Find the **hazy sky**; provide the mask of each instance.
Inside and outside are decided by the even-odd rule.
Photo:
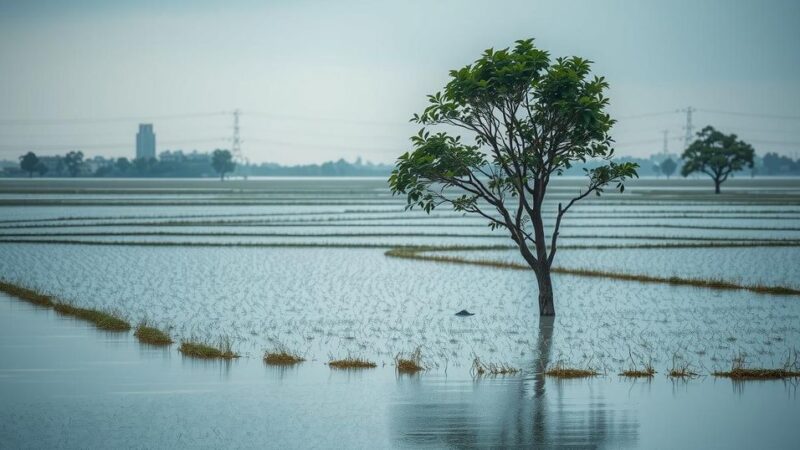
[[[407,149],[407,138],[416,128],[406,120],[425,106],[425,95],[443,87],[449,70],[470,63],[487,47],[504,48],[517,39],[532,37],[554,56],[579,55],[595,61],[594,72],[610,80],[611,114],[620,120],[614,133],[619,154],[643,155],[662,150],[662,130],[670,130],[670,152],[682,150],[685,115],[674,111],[690,105],[699,109],[694,116],[695,127],[710,124],[751,141],[760,155],[772,150],[795,156],[800,149],[800,1],[428,1],[137,1],[0,1],[0,159],[15,159],[26,150],[48,155],[81,148],[87,155],[133,156],[138,122],[153,122],[159,149],[207,150],[230,145],[233,109],[241,109],[242,150],[250,160],[301,163],[360,156],[371,161],[390,162]]]

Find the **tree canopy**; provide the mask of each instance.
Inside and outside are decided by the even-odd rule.
[[[739,140],[735,134],[726,135],[710,126],[705,126],[697,135],[697,139],[684,151],[682,158],[686,161],[680,172],[685,177],[696,172],[703,173],[711,177],[715,184],[715,193],[720,194],[720,185],[727,180],[730,174],[748,167],[753,168],[754,148],[749,144]]]
[[[677,168],[677,164],[672,158],[668,158],[663,161],[660,165],[661,172],[668,178],[675,173]]]
[[[37,171],[37,167],[40,162],[39,158],[33,152],[29,152],[24,155],[20,157],[20,167],[24,172],[28,172],[30,178],[32,177],[34,172]]]
[[[83,168],[83,162],[84,154],[80,151],[71,151],[64,156],[63,162],[67,170],[72,177],[78,176]]]
[[[550,270],[556,253],[559,228],[564,214],[578,201],[593,193],[599,196],[611,182],[622,193],[625,179],[637,176],[636,164],[610,162],[614,152],[609,132],[614,122],[606,111],[609,101],[604,92],[608,87],[606,79],[590,75],[590,61],[577,57],[551,59],[548,53],[535,47],[532,39],[517,41],[515,47],[496,51],[488,48],[475,63],[450,72],[450,80],[441,92],[428,96],[429,104],[421,114],[415,114],[411,121],[424,126],[411,140],[413,149],[399,157],[389,180],[393,193],[406,195],[408,209],[417,206],[428,212],[441,205],[448,205],[454,209],[484,217],[491,228],[506,229],[537,277],[539,284],[539,305],[541,315],[554,315]],[[593,158],[605,159],[608,163],[586,170],[587,185],[567,202],[558,204],[552,236],[545,237],[542,216],[545,196],[552,177],[560,175],[574,164]],[[430,132],[427,126],[448,126],[467,134],[467,139],[442,131]]]
[[[223,180],[226,173],[232,172],[235,168],[235,163],[233,160],[232,154],[227,150],[216,149],[212,154],[212,166],[217,173],[220,174],[220,179]]]

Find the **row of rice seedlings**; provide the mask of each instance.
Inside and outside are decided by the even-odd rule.
[[[58,314],[72,317],[93,323],[97,328],[108,331],[127,331],[131,329],[130,323],[112,314],[97,310],[77,307],[68,303],[54,303],[53,308]]]
[[[618,375],[631,378],[652,378],[656,372],[652,364],[652,358],[646,362],[641,360],[638,364],[634,361],[633,353],[629,349],[629,359],[631,364],[629,368],[623,371]]]
[[[554,267],[551,271],[555,273],[588,277],[606,278],[619,280],[687,286],[700,287],[721,290],[745,290],[757,293],[779,295],[800,295],[800,289],[784,286],[757,284],[740,284],[723,280],[710,278],[706,279],[676,277],[678,276],[665,277],[604,271],[587,269],[577,269]],[[517,263],[493,260],[468,259],[450,256],[422,254],[426,251],[436,251],[419,248],[406,247],[393,249],[386,252],[386,256],[446,263],[472,265],[505,269],[520,270],[531,270],[527,265]]]
[[[225,231],[221,232],[161,231],[121,231],[103,232],[95,231],[93,232],[59,232],[17,233],[0,233],[0,237],[6,238],[43,237],[146,237],[150,236],[165,237],[259,237],[330,238],[379,237],[387,238],[398,237],[456,237],[476,239],[503,238],[498,233],[464,234],[421,232],[369,232],[357,233],[353,232],[301,233],[237,232]],[[588,235],[561,235],[562,238],[634,240],[647,240],[702,241],[700,242],[668,242],[625,244],[568,244],[560,246],[561,249],[598,249],[602,250],[625,249],[707,248],[792,247],[800,247],[800,240],[794,239],[769,238],[753,240],[746,240],[742,238],[688,236],[680,236]],[[443,248],[434,248],[429,251],[443,251]]]
[[[61,301],[50,295],[37,290],[28,288],[4,281],[0,281],[0,291],[1,291],[37,306],[49,308],[51,307],[59,314],[90,322],[100,329],[110,331],[125,331],[130,330],[131,326],[127,321],[111,313],[93,309],[81,308],[75,306],[69,303]]]
[[[240,356],[233,351],[231,340],[226,337],[222,337],[217,344],[214,344],[197,340],[182,340],[179,350],[183,355],[201,359],[224,359],[228,360],[237,358]]]
[[[40,291],[23,287],[18,285],[0,280],[0,291],[1,291],[35,305],[43,307],[52,307],[56,300],[50,295]]]

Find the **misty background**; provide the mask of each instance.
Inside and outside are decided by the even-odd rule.
[[[487,47],[506,48],[518,39],[531,37],[554,57],[576,55],[596,61],[592,70],[610,81],[611,114],[619,120],[613,133],[619,155],[643,156],[662,151],[663,131],[669,130],[669,152],[678,153],[683,149],[686,115],[677,110],[693,105],[695,131],[708,124],[752,143],[759,155],[773,151],[796,158],[800,149],[800,54],[793,50],[800,37],[800,3],[793,1],[583,1],[543,2],[529,1],[471,1],[333,2],[311,1],[186,1],[154,2],[56,1],[0,2],[0,159],[15,160],[27,150],[44,156],[79,149],[89,156],[133,157],[138,123],[152,122],[159,149],[207,150],[230,147],[234,109],[241,110],[242,154],[251,161],[298,164],[345,158],[390,163],[408,147],[408,137],[418,129],[407,118],[426,107],[426,96],[444,86],[450,70],[473,62]]]

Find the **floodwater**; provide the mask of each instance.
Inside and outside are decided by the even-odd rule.
[[[526,271],[393,258],[383,254],[395,245],[503,245],[503,231],[492,233],[475,220],[442,210],[434,219],[402,210],[402,200],[388,196],[381,180],[268,180],[241,182],[124,180],[28,182],[0,181],[0,279],[46,291],[80,306],[110,310],[134,323],[144,320],[168,331],[177,340],[230,338],[242,357],[227,364],[182,358],[175,345],[164,349],[140,345],[130,333],[107,333],[0,293],[0,448],[294,448],[489,447],[690,448],[794,448],[800,442],[798,380],[734,382],[709,375],[742,356],[753,367],[781,367],[800,347],[800,297],[560,275],[555,276],[557,319],[540,321],[536,316],[536,280]],[[565,249],[557,255],[557,266],[652,275],[709,278],[798,288],[797,239],[800,226],[800,182],[791,180],[733,180],[725,197],[708,196],[699,182],[642,180],[619,195],[590,201],[566,223],[564,244],[590,244],[599,248]],[[599,246],[720,242],[751,243],[769,239],[788,242],[780,247],[603,249]],[[559,381],[541,373],[557,362],[600,370],[599,378]],[[283,345],[308,359],[296,367],[279,369],[262,364],[262,353]],[[518,376],[474,377],[469,368],[474,357],[523,369]],[[401,376],[393,366],[395,356],[419,347],[429,371]],[[376,370],[333,371],[324,362],[350,354],[378,362]],[[512,251],[492,249],[440,253],[472,259],[519,261]],[[659,372],[650,380],[628,380],[616,374],[646,360]],[[695,379],[671,379],[665,375],[678,360],[700,374]],[[230,247],[224,243],[261,243],[264,247]],[[466,308],[477,315],[463,319],[452,313]],[[576,181],[566,181],[555,194],[568,192]],[[314,227],[290,223],[299,219],[314,219]],[[146,203],[137,207],[119,206],[127,200]],[[51,241],[47,243],[13,242],[18,239]],[[218,237],[221,232],[247,235]]]

